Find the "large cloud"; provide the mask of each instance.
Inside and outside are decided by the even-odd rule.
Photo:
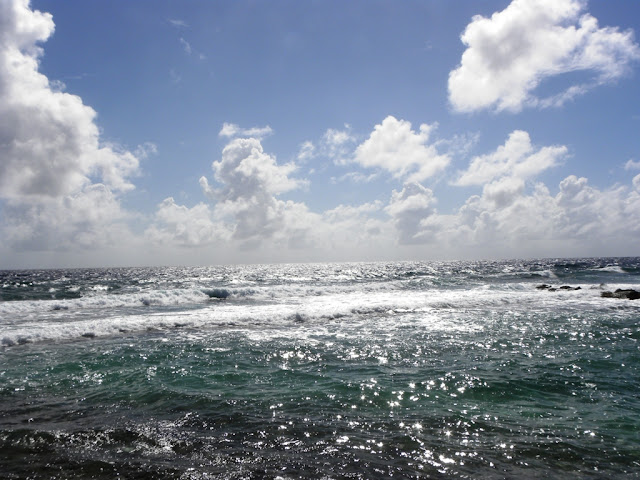
[[[633,39],[633,32],[610,27],[600,28],[596,19],[583,11],[586,2],[579,0],[514,0],[504,11],[494,13],[490,18],[475,16],[460,38],[467,47],[462,56],[460,66],[449,74],[449,100],[456,110],[466,112],[487,108],[500,110],[518,111],[525,106],[541,106],[560,105],[567,100],[585,92],[594,86],[616,80],[626,72],[631,62],[640,58],[640,49]],[[543,79],[574,71],[585,71],[590,73],[587,79],[545,98],[538,98],[534,92]]]
[[[211,207],[203,203],[191,208],[175,204],[174,198],[168,198],[159,207],[155,218],[160,222],[146,232],[154,239],[170,240],[181,245],[196,246],[227,240],[237,241],[243,248],[250,248],[274,239],[285,242],[290,246],[303,246],[305,233],[313,228],[310,224],[317,215],[311,214],[305,205],[276,198],[281,194],[307,185],[307,181],[291,177],[297,167],[292,163],[280,165],[273,156],[265,153],[258,138],[235,138],[223,149],[222,158],[212,164],[215,179],[219,187],[212,187],[206,177],[201,177],[200,184],[206,196],[215,204]],[[247,131],[237,126],[234,131]]]
[[[321,213],[314,213],[303,203],[281,199],[283,194],[305,186],[305,181],[294,177],[295,164],[279,164],[273,156],[265,152],[258,138],[239,138],[231,140],[224,149],[220,160],[213,162],[215,186],[203,177],[200,182],[211,203],[200,203],[191,208],[179,205],[170,197],[158,207],[155,225],[147,231],[147,236],[156,243],[194,247],[214,246],[246,261],[262,261],[256,252],[273,260],[308,260],[421,257],[446,258],[502,256],[596,255],[602,253],[617,254],[630,251],[640,230],[640,175],[628,186],[617,186],[603,191],[591,186],[585,178],[570,176],[560,182],[554,195],[544,184],[536,182],[536,177],[562,160],[568,154],[565,146],[534,146],[526,131],[513,131],[501,146],[488,153],[472,158],[464,171],[458,172],[455,185],[482,185],[481,194],[471,196],[456,210],[446,215],[436,211],[437,200],[433,191],[417,182],[407,182],[399,189],[393,191],[386,205],[379,201],[357,205],[341,205]]]
[[[555,196],[544,184],[534,182],[535,177],[567,154],[567,147],[557,146],[534,149],[526,132],[514,131],[504,144],[491,153],[473,158],[468,168],[458,176],[457,185],[483,185],[482,195],[473,195],[454,213],[446,215],[438,213],[433,207],[436,201],[432,191],[418,184],[408,184],[400,191],[394,191],[385,210],[394,226],[399,244],[410,245],[438,246],[441,256],[526,256],[568,255],[572,256],[633,254],[637,248],[635,240],[640,232],[640,174],[633,179],[630,186],[617,185],[603,190],[590,186],[586,178],[571,175],[560,182]]]
[[[3,232],[4,242],[19,251],[72,251],[76,249],[96,249],[113,246],[120,247],[131,244],[135,240],[127,227],[132,216],[121,208],[119,200],[105,185],[95,184],[87,187],[76,194],[27,202],[9,198],[4,205],[4,223]]]
[[[389,203],[384,211],[389,214],[399,234],[399,243],[406,244],[423,243],[430,240],[427,237],[429,232],[422,228],[422,222],[435,213],[434,205],[435,201],[432,191],[417,183],[409,183],[404,185],[401,191],[393,191]]]
[[[147,229],[146,236],[152,243],[163,245],[177,245],[187,247],[199,247],[224,242],[229,240],[231,233],[223,223],[215,220],[208,205],[200,203],[191,208],[177,204],[173,198],[169,197],[159,205],[156,214],[156,222]]]
[[[430,134],[435,127],[425,124],[420,125],[419,132],[413,132],[410,121],[398,120],[392,116],[388,116],[380,124],[376,125],[369,138],[356,148],[354,160],[364,167],[375,168],[381,168],[390,172],[396,177],[411,182],[418,182],[430,177],[444,170],[450,161],[448,156],[439,154],[433,144],[429,144]]]
[[[499,147],[493,153],[474,157],[465,171],[461,172],[454,183],[461,186],[472,185],[482,185],[495,179],[508,176],[523,180],[534,177],[543,171],[556,165],[561,159],[565,157],[568,151],[565,146],[550,146],[541,148],[536,151],[533,146],[528,132],[517,130],[510,134],[505,144]]]
[[[159,204],[154,223],[146,232],[147,238],[156,244],[198,247],[213,245],[228,250],[235,258],[254,259],[251,255],[258,251],[272,259],[287,260],[296,259],[301,260],[352,259],[354,254],[361,255],[365,252],[373,258],[379,248],[391,247],[391,232],[387,222],[374,216],[382,210],[381,201],[356,206],[340,205],[321,214],[311,212],[305,204],[279,198],[283,193],[305,187],[308,182],[293,176],[297,168],[293,163],[279,164],[273,156],[265,152],[258,138],[237,138],[230,141],[223,150],[221,159],[212,163],[216,185],[211,185],[205,176],[200,179],[200,184],[211,204],[200,203],[191,208],[177,204],[172,197]]]
[[[122,232],[125,227],[122,221],[126,216],[120,209],[117,193],[134,189],[128,178],[138,172],[139,159],[131,152],[101,142],[98,128],[95,123],[96,111],[82,103],[81,98],[52,88],[48,78],[38,71],[39,59],[43,52],[39,45],[53,33],[54,25],[51,15],[31,10],[27,0],[0,1],[0,159],[0,198],[5,198],[5,242],[35,249],[54,249],[72,246],[89,247],[101,244],[115,232]]]

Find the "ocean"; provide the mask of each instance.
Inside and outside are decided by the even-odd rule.
[[[640,476],[640,300],[602,296],[602,292],[640,288],[640,258],[593,258],[519,261],[351,263],[192,267],[0,271],[0,471],[3,478],[289,479],[452,478],[611,478]]]

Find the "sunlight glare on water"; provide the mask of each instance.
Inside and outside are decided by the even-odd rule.
[[[3,271],[2,333],[0,401],[0,461],[10,479],[30,475],[66,478],[152,477],[168,478],[382,478],[546,476],[552,478],[638,474],[639,355],[638,348],[640,303],[600,296],[604,289],[638,285],[638,259],[592,259],[570,269],[570,261],[418,264],[356,264],[30,272],[31,293],[15,286],[15,274]],[[535,288],[554,277],[581,290],[546,291]]]

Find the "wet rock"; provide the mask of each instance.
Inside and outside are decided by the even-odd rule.
[[[302,323],[306,321],[306,320],[305,316],[299,313],[296,313],[293,317],[293,321],[297,323]]]
[[[213,299],[224,299],[228,298],[231,294],[227,289],[221,289],[215,288],[217,289],[204,290],[203,292]]]
[[[581,286],[573,287],[569,285],[564,285],[557,288],[547,284],[542,284],[537,286],[536,285],[536,289],[542,290],[546,290],[552,292],[554,292],[558,290],[581,290]]]
[[[633,289],[618,289],[614,292],[606,291],[601,293],[601,297],[610,298],[628,299],[633,300],[640,299],[640,292]]]

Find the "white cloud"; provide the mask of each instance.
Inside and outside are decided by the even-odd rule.
[[[179,40],[179,41],[183,48],[186,54],[190,56],[192,53],[192,48],[189,42],[184,39],[185,38],[180,37]]]
[[[235,221],[234,238],[244,241],[260,241],[271,237],[278,231],[284,228],[287,212],[291,208],[300,208],[289,202],[284,202],[276,198],[279,194],[308,185],[307,181],[289,177],[298,168],[293,163],[278,165],[274,157],[265,153],[259,140],[254,138],[238,138],[233,140],[223,149],[222,159],[212,163],[216,181],[223,186],[219,189],[211,188],[206,178],[201,178],[200,182],[204,192],[217,201],[216,210],[221,217],[233,217]]]
[[[330,128],[326,130],[322,137],[315,144],[310,141],[305,141],[301,146],[298,155],[298,160],[305,162],[318,157],[325,157],[329,159],[336,165],[346,165],[352,161],[353,151],[356,140],[356,137],[352,134],[350,125],[345,124],[343,130]]]
[[[314,144],[310,141],[306,141],[301,144],[297,157],[297,161],[305,163],[315,157],[316,153],[315,152],[316,150]]]
[[[399,178],[412,182],[417,182],[430,177],[444,170],[450,161],[448,156],[438,154],[435,146],[428,143],[430,134],[434,127],[426,124],[420,125],[419,132],[412,131],[410,121],[398,120],[392,116],[387,116],[381,124],[376,125],[369,138],[356,148],[354,160],[362,166],[370,168],[381,168],[390,172],[394,177]]]
[[[142,159],[146,159],[149,157],[158,153],[158,149],[157,145],[152,142],[145,142],[136,148],[134,153],[137,158]]]
[[[345,130],[328,129],[323,136],[321,143],[321,150],[322,154],[332,159],[335,164],[340,165],[344,165],[350,162],[353,149],[353,145],[356,139],[351,133],[351,129],[349,125],[345,125]]]
[[[374,254],[378,259],[381,251],[388,251],[393,248],[392,229],[386,220],[378,217],[383,208],[382,202],[376,201],[355,206],[347,205],[340,205],[322,213],[322,222],[318,222],[315,227],[314,234],[317,239],[315,244],[324,248],[325,255],[343,255],[345,260],[353,259],[353,254],[362,259],[362,254]]]
[[[449,214],[441,214],[435,208],[437,201],[433,191],[416,182],[406,182],[401,189],[393,191],[387,204],[376,202],[359,205],[340,205],[319,214],[310,211],[305,204],[279,199],[280,194],[305,186],[306,182],[294,177],[295,164],[279,165],[274,157],[264,152],[259,140],[242,138],[231,140],[224,150],[221,159],[212,164],[217,185],[210,186],[206,178],[200,179],[203,190],[211,200],[211,204],[199,204],[192,208],[176,205],[172,198],[165,200],[158,211],[156,225],[147,232],[147,237],[158,243],[197,247],[209,245],[235,252],[236,258],[253,259],[254,252],[262,252],[274,260],[343,258],[370,258],[412,256],[441,258],[502,256],[597,255],[609,248],[629,250],[640,229],[640,174],[630,187],[617,187],[602,191],[588,185],[587,179],[570,176],[561,182],[555,195],[542,183],[530,183],[534,177],[557,163],[566,155],[566,147],[533,147],[527,132],[514,131],[504,144],[491,153],[472,159],[467,170],[459,175],[463,185],[483,185],[482,193],[468,198],[460,208]]]
[[[367,183],[372,181],[379,177],[379,173],[374,173],[367,175],[360,172],[356,171],[354,172],[349,172],[339,177],[331,177],[331,183],[335,184],[347,181],[355,183]]]
[[[625,164],[624,169],[627,170],[640,170],[640,161],[634,161],[633,159],[629,159]]]
[[[243,128],[236,124],[225,122],[218,136],[231,138],[238,137],[249,137],[261,139],[274,133],[270,126],[261,127]]]
[[[190,247],[199,247],[229,240],[231,233],[223,223],[215,220],[208,205],[200,203],[191,208],[176,204],[173,198],[169,197],[159,205],[156,214],[156,223],[145,232],[145,236],[153,243],[164,245],[176,245]]]
[[[559,193],[553,196],[547,187],[538,182],[530,192],[525,191],[522,179],[506,177],[486,185],[481,196],[471,196],[458,211],[449,215],[438,214],[432,207],[432,194],[415,187],[413,191],[394,192],[386,209],[395,225],[399,244],[437,244],[441,255],[461,256],[510,257],[618,255],[622,252],[634,253],[637,249],[636,238],[640,231],[640,174],[632,183],[633,188],[622,187],[600,190],[589,185],[587,179],[571,175],[559,183]]]
[[[259,140],[252,138],[239,138],[231,141],[223,150],[221,160],[212,163],[212,167],[215,173],[215,178],[225,186],[223,196],[227,199],[235,200],[239,198],[254,195],[259,191],[269,195],[275,195],[307,185],[305,181],[291,178],[288,176],[298,168],[292,163],[281,165],[277,164],[275,157],[265,153]]]
[[[357,206],[340,205],[323,213],[323,217],[329,222],[334,223],[341,220],[354,218],[380,211],[382,208],[382,202],[378,201],[364,204]]]
[[[502,208],[512,204],[522,193],[524,190],[525,185],[522,179],[515,177],[504,177],[500,179],[487,184],[483,187],[483,197],[492,202],[498,207]]]
[[[10,199],[5,202],[3,236],[4,242],[17,250],[49,251],[83,249],[95,249],[113,246],[122,246],[132,243],[133,239],[127,225],[131,216],[121,209],[119,201],[110,189],[101,184],[94,184],[77,193],[70,195],[44,199],[33,199],[29,202],[15,199]]]
[[[195,247],[214,245],[227,250],[247,261],[257,252],[275,259],[285,260],[298,259],[302,260],[336,258],[348,260],[353,253],[374,252],[382,245],[390,247],[391,233],[385,220],[373,218],[382,208],[381,201],[354,206],[340,205],[321,214],[311,212],[305,204],[278,198],[281,194],[307,185],[307,181],[292,177],[297,167],[293,164],[278,165],[275,158],[264,151],[258,138],[235,138],[223,149],[222,158],[212,164],[216,185],[211,185],[205,177],[200,178],[200,185],[211,203],[197,205],[191,208],[179,205],[171,198],[167,199],[158,207],[155,224],[147,230],[146,237],[155,245],[173,245]]]
[[[187,22],[183,20],[179,19],[169,19],[168,22],[175,27],[180,28],[188,28],[189,26]]]
[[[528,132],[517,130],[510,134],[505,144],[499,147],[493,153],[474,157],[466,171],[461,172],[453,184],[461,186],[481,185],[501,177],[510,176],[523,180],[533,177],[545,170],[554,166],[567,155],[567,148],[563,146],[557,146],[543,147],[535,151]]]
[[[456,110],[466,112],[487,108],[498,110],[520,111],[524,106],[558,106],[598,85],[615,81],[628,71],[630,63],[640,58],[640,49],[633,39],[633,32],[610,27],[599,28],[597,20],[583,11],[586,2],[579,0],[514,0],[504,11],[494,13],[490,18],[475,15],[460,38],[467,47],[462,56],[460,66],[449,74],[449,100]],[[585,71],[591,74],[588,80],[570,86],[565,90],[542,99],[533,94],[545,78],[575,71]]]
[[[640,174],[632,180],[631,187],[618,185],[605,190],[600,190],[589,185],[587,179],[571,175],[561,181],[555,195],[542,183],[529,184],[525,181],[553,165],[567,153],[564,147],[533,148],[526,133],[517,131],[512,133],[505,144],[489,154],[473,158],[468,169],[459,176],[458,183],[464,185],[483,185],[482,194],[470,196],[459,209],[450,214],[439,214],[434,207],[436,200],[432,191],[416,183],[406,184],[401,191],[393,191],[390,201],[384,209],[393,225],[399,246],[437,246],[439,257],[503,257],[618,255],[622,252],[633,254],[637,248],[635,240],[640,232]]]
[[[54,27],[50,15],[30,11],[26,1],[2,2],[0,9],[2,31],[0,49],[0,77],[3,87],[0,91],[0,156],[3,160],[0,164],[0,195],[15,198],[23,196],[55,196],[72,194],[91,183],[90,177],[100,175],[108,187],[123,191],[134,188],[127,178],[137,172],[138,160],[133,154],[100,144],[99,131],[95,123],[95,111],[82,103],[80,97],[51,89],[47,77],[38,72],[38,59],[42,52],[37,43],[47,39]]]
[[[85,248],[95,245],[103,245],[109,239],[124,238],[126,214],[120,209],[118,194],[135,188],[128,178],[138,173],[139,161],[136,155],[117,146],[101,142],[99,129],[95,122],[96,112],[84,104],[80,97],[52,88],[57,84],[38,71],[42,49],[39,45],[53,33],[54,25],[51,15],[31,10],[27,0],[0,1],[0,159],[0,198],[4,198],[4,237],[6,242],[36,249],[59,249],[74,245]]]
[[[404,185],[403,189],[400,191],[393,190],[389,204],[385,207],[385,211],[392,219],[399,234],[399,242],[402,244],[424,243],[427,239],[428,232],[421,228],[421,223],[436,212],[434,206],[436,202],[432,191],[424,187],[418,183],[409,183]]]

